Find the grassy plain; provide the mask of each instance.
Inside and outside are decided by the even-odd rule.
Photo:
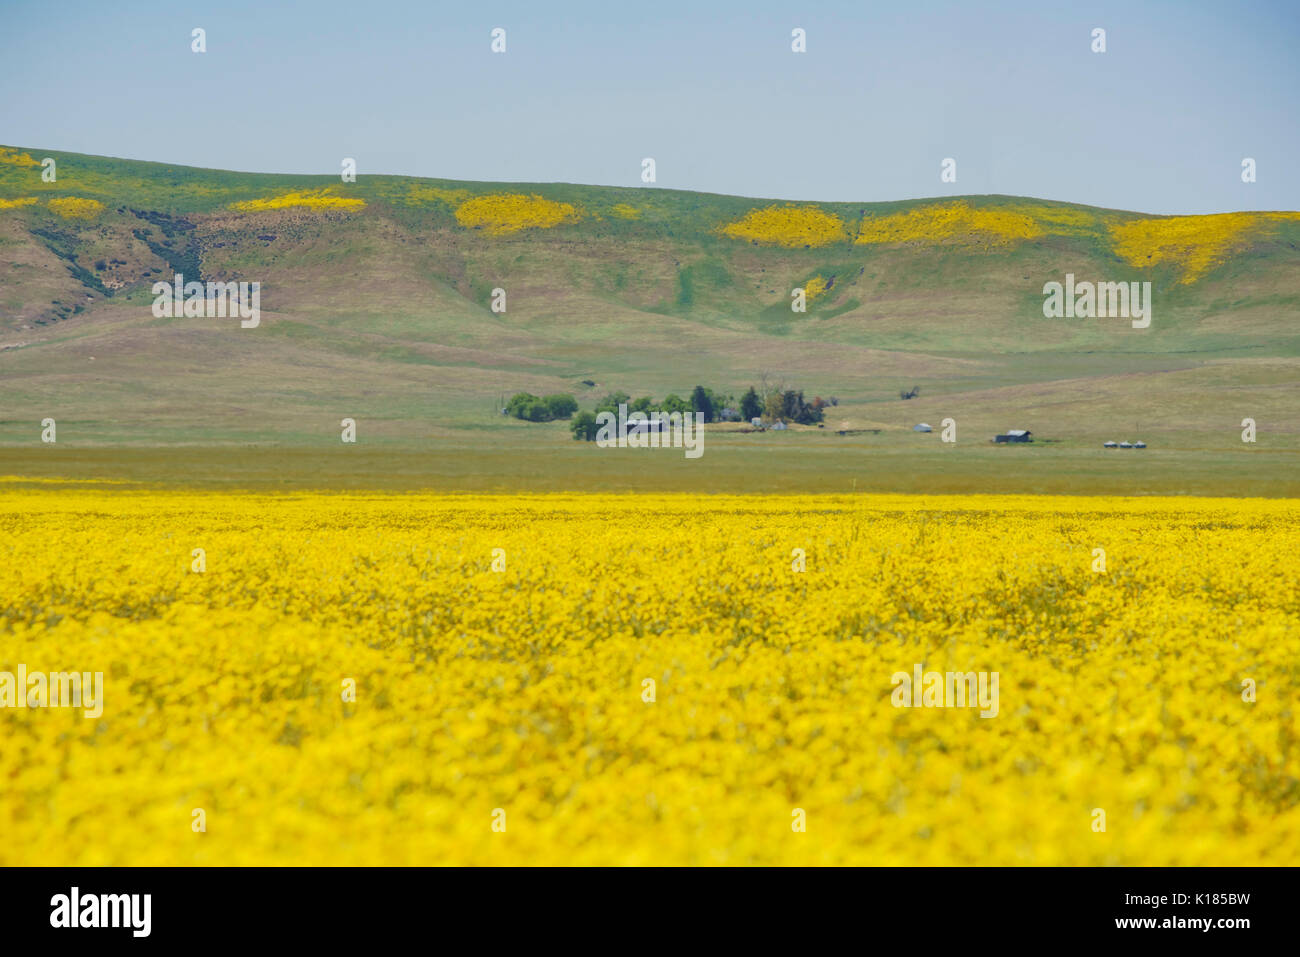
[[[986,443],[944,447],[937,436],[805,433],[734,434],[706,432],[705,455],[689,461],[677,450],[600,449],[571,441],[558,424],[525,438],[499,442],[486,435],[431,437],[426,448],[325,445],[279,448],[252,446],[109,447],[68,445],[0,448],[0,482],[10,488],[69,489],[89,481],[110,482],[121,488],[193,489],[435,491],[451,493],[514,492],[693,492],[704,496],[733,493],[1008,493],[1300,497],[1300,450],[1226,442],[1217,447],[1123,451],[1076,445],[991,446]]]

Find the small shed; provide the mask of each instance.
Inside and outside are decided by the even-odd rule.
[[[782,421],[778,421],[770,427],[774,430],[783,430],[787,429],[787,425]]]
[[[1119,443],[1119,448],[1124,449],[1129,449],[1134,448],[1132,444],[1126,441]]]
[[[1118,445],[1119,444],[1112,440],[1103,443],[1103,448],[1111,449],[1118,448]]]
[[[929,433],[933,431],[933,429],[931,425],[924,423],[920,423],[913,427],[913,432]]]
[[[761,417],[753,417],[751,420],[751,425],[756,428],[762,428],[762,421]]]
[[[1134,449],[1143,449],[1147,447],[1145,442],[1139,441],[1133,444]]]
[[[995,436],[995,443],[1031,442],[1031,432],[1027,430],[1008,430],[1006,433]]]

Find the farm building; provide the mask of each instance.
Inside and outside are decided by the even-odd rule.
[[[783,430],[787,429],[787,425],[782,421],[777,421],[771,426],[772,430]]]
[[[994,440],[997,443],[1026,442],[1031,442],[1031,432],[1027,430],[1008,430],[1008,433],[997,435]]]

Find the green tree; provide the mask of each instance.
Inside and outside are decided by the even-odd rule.
[[[661,412],[672,413],[684,413],[692,410],[692,406],[688,401],[675,394],[668,394],[660,405]]]
[[[697,385],[692,392],[691,403],[692,409],[701,416],[701,422],[710,423],[714,420],[714,413],[713,404],[708,392],[703,386]]]
[[[745,421],[749,421],[756,417],[761,417],[763,410],[761,400],[755,389],[751,386],[741,399],[740,410],[742,417]]]
[[[774,422],[783,418],[784,412],[784,397],[782,392],[778,390],[774,390],[765,397],[764,402],[763,418],[768,421]]]
[[[802,394],[793,390],[785,390],[782,394],[782,418],[791,421],[798,422],[802,411]]]
[[[594,441],[598,430],[595,413],[583,411],[577,413],[571,421],[570,427],[574,440]]]
[[[617,415],[619,405],[628,403],[631,397],[626,393],[620,391],[608,394],[596,404],[595,411],[598,413],[602,411],[610,411]]]
[[[554,394],[544,397],[543,401],[552,419],[567,419],[577,410],[578,406],[576,399],[570,394]]]

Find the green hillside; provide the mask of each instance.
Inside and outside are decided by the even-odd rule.
[[[530,424],[499,415],[503,394],[571,392],[586,410],[612,390],[661,398],[702,384],[735,397],[762,380],[837,399],[824,428],[747,436],[721,426],[710,436],[716,469],[774,466],[776,472],[852,478],[839,451],[900,458],[890,466],[904,476],[945,475],[913,458],[938,454],[938,437],[914,435],[911,425],[954,417],[970,456],[1008,453],[983,447],[994,432],[1028,427],[1040,440],[1031,453],[1077,471],[1105,439],[1142,439],[1172,455],[1254,453],[1251,472],[1236,473],[1233,459],[1168,464],[1153,486],[1203,469],[1207,482],[1291,481],[1300,451],[1300,213],[1162,217],[1008,196],[969,196],[886,203],[799,203],[647,188],[463,182],[374,175],[289,176],[195,169],[22,147],[0,147],[0,444],[10,446],[5,472],[38,474],[40,453],[92,447],[338,446],[340,418],[355,417],[365,444],[479,456],[485,447],[517,449],[528,466],[502,480],[547,485],[551,460],[563,475],[584,473],[585,449],[570,441],[564,423]],[[179,272],[188,280],[261,282],[261,323],[251,330],[228,318],[154,318],[150,286]],[[1123,318],[1045,319],[1043,287],[1069,273],[1080,281],[1152,283],[1153,321],[1143,330]],[[40,420],[58,420],[58,450],[39,448]],[[1242,449],[1240,422],[1255,418],[1260,442]],[[804,314],[789,307],[796,286],[811,296]],[[42,181],[43,158],[57,161],[57,181]],[[505,313],[489,309],[496,288],[506,290]],[[995,480],[1004,458],[986,464]]]

